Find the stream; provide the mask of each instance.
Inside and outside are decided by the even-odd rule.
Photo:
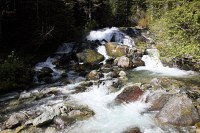
[[[189,133],[195,131],[195,127],[193,126],[177,127],[169,124],[163,125],[158,122],[155,117],[158,111],[150,111],[148,110],[151,105],[152,104],[145,101],[150,94],[164,91],[173,94],[179,93],[186,89],[195,89],[199,90],[200,84],[200,77],[199,73],[192,71],[186,71],[175,68],[171,68],[162,64],[159,58],[159,51],[156,49],[147,49],[147,55],[143,55],[142,59],[145,63],[145,66],[141,66],[134,69],[128,69],[124,71],[127,75],[127,80],[121,85],[112,90],[113,83],[118,83],[119,79],[117,78],[112,78],[109,73],[103,73],[104,77],[100,79],[101,82],[90,80],[92,81],[87,81],[85,77],[74,71],[67,71],[67,78],[74,81],[65,85],[60,78],[64,71],[55,67],[53,62],[61,57],[58,56],[50,57],[44,62],[38,63],[35,68],[35,71],[39,71],[46,66],[53,70],[53,79],[57,81],[52,84],[43,84],[29,90],[21,92],[15,92],[0,96],[0,127],[3,123],[12,114],[16,112],[31,112],[29,113],[45,112],[50,106],[62,106],[66,104],[74,104],[78,106],[86,106],[94,112],[94,115],[87,119],[81,120],[71,124],[64,128],[57,130],[57,132],[68,133],[122,133],[136,127],[139,128],[142,133],[180,133],[184,132]],[[115,42],[117,42],[121,45],[125,45],[133,47],[135,46],[133,39],[124,33],[119,32],[118,28],[110,28],[97,31],[92,31],[87,37],[88,40],[100,40],[102,44],[105,44],[105,40],[110,41],[115,33]],[[116,104],[114,99],[130,84],[139,84],[147,88],[142,96],[137,101],[128,103]],[[104,45],[100,45],[96,50],[103,55],[104,55],[105,59],[109,59]],[[86,86],[84,91],[77,91],[76,89],[82,85],[82,84],[93,83],[90,85]],[[70,52],[71,49],[65,48],[63,51],[60,47],[58,52]],[[163,86],[154,84],[159,82],[162,82],[167,87],[163,89]],[[155,90],[152,86],[153,85],[157,87]],[[41,93],[45,94],[40,97]],[[177,83],[180,88],[177,88]],[[34,79],[38,82],[37,78]],[[103,62],[105,65],[105,60]]]

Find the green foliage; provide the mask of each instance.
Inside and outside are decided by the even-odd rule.
[[[91,31],[93,29],[98,27],[98,25],[96,21],[94,20],[90,20],[92,21],[88,21],[85,25],[85,33],[87,33]]]
[[[23,61],[16,57],[14,52],[12,52],[7,58],[5,61],[0,64],[0,90],[2,90],[9,91],[6,89],[23,89],[29,86],[32,81],[32,78],[33,74],[31,68],[29,66],[25,65]]]
[[[159,42],[158,48],[161,50],[161,56],[168,57],[166,58],[181,57],[192,56],[197,59],[200,59],[200,7],[200,2],[196,1],[186,2],[188,1],[182,1],[182,4],[169,10],[164,14],[163,14],[161,18],[154,19],[150,27],[151,30],[156,34],[157,42]]]

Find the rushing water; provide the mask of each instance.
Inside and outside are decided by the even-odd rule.
[[[95,31],[91,31],[89,35],[87,37],[88,40],[93,41],[97,40],[102,41],[106,40],[106,41],[110,42],[108,41],[116,42],[120,44],[125,45],[132,47],[135,46],[134,40],[130,37],[124,33],[119,30],[118,28],[114,27],[110,28],[106,28],[99,30]]]
[[[82,78],[72,71],[68,71],[68,78],[74,79],[75,83],[62,86],[53,85],[57,87],[40,86],[40,87],[30,91],[30,92],[55,89],[61,92],[57,95],[50,95],[49,97],[30,103],[26,103],[25,107],[17,110],[13,110],[13,112],[21,110],[42,110],[48,106],[57,104],[61,104],[67,101],[62,97],[68,97],[67,100],[73,103],[87,106],[95,112],[95,115],[87,120],[77,122],[70,127],[66,128],[61,132],[68,133],[79,133],[77,132],[86,133],[121,133],[135,127],[139,127],[143,133],[172,133],[180,132],[176,128],[168,127],[164,127],[158,124],[155,119],[155,112],[148,112],[147,110],[150,105],[145,102],[146,96],[151,92],[146,92],[138,101],[130,103],[115,104],[114,99],[115,101],[116,96],[122,92],[124,88],[116,88],[119,89],[113,92],[110,88],[113,82],[117,82],[117,79],[112,79],[104,78],[102,84],[95,84],[88,88],[85,92],[76,93],[72,93],[75,89],[79,85],[84,82]],[[159,58],[159,52],[155,49],[148,49],[147,52],[148,54],[143,56],[142,59],[145,63],[145,66],[136,68],[136,69],[127,71],[129,82],[136,83],[147,83],[151,81],[151,79],[156,78],[168,77],[173,78],[184,78],[183,80],[184,82],[193,79],[193,83],[200,85],[199,75],[191,71],[180,70],[176,68],[164,67]],[[102,40],[110,41],[114,35],[114,40],[122,45],[134,46],[134,41],[128,36],[124,33],[120,32],[118,28],[105,28],[105,29],[96,31],[92,31],[87,37],[88,40],[97,40],[104,41]],[[57,56],[53,58],[49,58],[44,62],[38,63],[35,68],[36,71],[40,71],[44,67],[50,67],[53,71],[53,77],[57,80],[64,71],[57,69],[54,62],[61,57]],[[68,53],[73,50],[73,42],[70,46],[65,44],[58,48],[57,53],[59,54],[64,53]],[[0,102],[6,101],[2,106],[3,108],[9,105],[9,100],[17,99],[19,94],[11,94],[6,98],[4,97],[0,98]],[[106,54],[106,50],[104,44],[98,47],[97,51],[103,55],[107,59],[110,57]]]

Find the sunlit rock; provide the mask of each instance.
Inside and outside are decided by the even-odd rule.
[[[169,123],[174,125],[185,126],[189,126],[193,125],[197,122],[199,121],[199,116],[197,110],[194,106],[191,99],[188,98],[187,95],[176,95],[169,99],[169,100],[164,106],[160,112],[156,116],[161,123]]]
[[[97,51],[91,49],[87,49],[83,51],[84,52],[78,53],[76,54],[77,58],[78,58],[79,62],[88,63],[92,64],[99,63],[104,60],[104,56],[97,52]]]

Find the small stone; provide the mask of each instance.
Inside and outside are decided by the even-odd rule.
[[[100,78],[99,75],[99,74],[96,70],[92,70],[87,76],[88,79],[91,80],[98,80]]]
[[[120,77],[126,77],[126,73],[124,71],[120,71],[119,74]]]

